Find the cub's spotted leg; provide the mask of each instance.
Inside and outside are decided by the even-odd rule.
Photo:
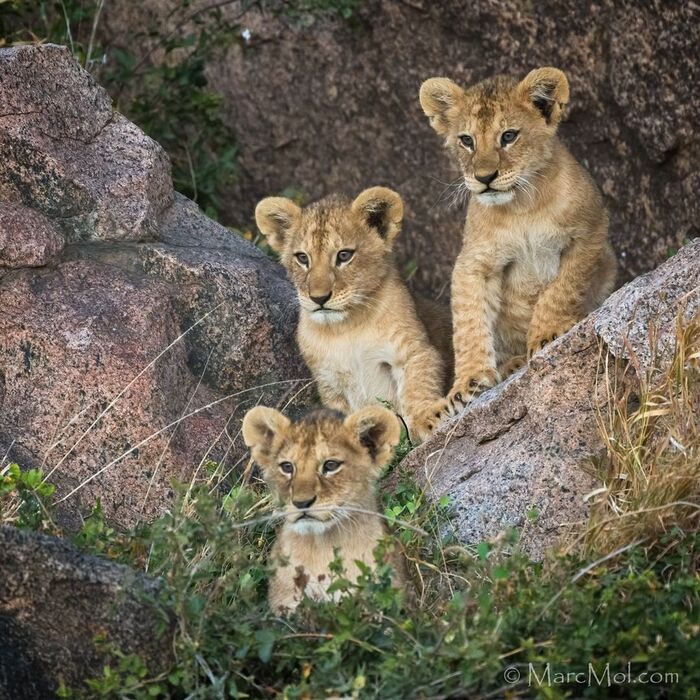
[[[455,381],[446,399],[445,410],[453,415],[480,393],[500,382],[500,375],[496,367],[493,332],[493,326],[500,310],[501,275],[490,260],[494,257],[491,251],[488,260],[485,254],[464,250],[459,257],[453,273],[452,290],[452,302],[454,333],[455,367]]]

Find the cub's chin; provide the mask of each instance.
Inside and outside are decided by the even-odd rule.
[[[331,325],[340,323],[347,318],[347,313],[343,311],[328,309],[321,309],[309,312],[309,316],[312,321],[320,325]]]
[[[332,521],[321,521],[315,518],[309,517],[302,517],[293,522],[290,522],[289,525],[294,532],[301,535],[320,534],[324,532],[332,526]]]
[[[496,206],[505,204],[511,202],[514,198],[515,194],[513,190],[503,191],[498,191],[491,190],[474,195],[480,204],[487,206]]]

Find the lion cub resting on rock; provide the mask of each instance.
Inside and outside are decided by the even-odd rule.
[[[289,199],[276,197],[265,198],[256,208],[256,220],[259,228],[280,258],[297,289],[301,309],[297,335],[299,347],[317,382],[323,404],[346,413],[383,400],[389,402],[406,419],[412,439],[424,439],[436,424],[436,404],[444,394],[446,368],[437,347],[445,347],[444,338],[429,339],[426,328],[437,327],[437,317],[420,319],[413,300],[392,258],[392,246],[399,232],[403,215],[403,201],[395,191],[375,186],[363,192],[352,202],[336,197],[328,198],[302,209]],[[446,352],[452,354],[448,336]]]
[[[275,409],[264,407],[252,408],[245,416],[242,428],[243,437],[270,488],[279,498],[285,518],[270,555],[277,568],[269,586],[269,604],[276,613],[293,611],[305,595],[317,600],[330,599],[327,589],[331,582],[330,566],[339,550],[349,580],[355,581],[360,573],[356,560],[373,567],[375,563],[373,551],[380,540],[388,533],[379,511],[374,488],[384,466],[391,458],[400,437],[400,422],[392,412],[380,406],[370,406],[347,417],[333,410],[314,411],[295,424]],[[397,551],[390,558],[394,571],[394,585],[404,586],[404,560]]]
[[[471,195],[461,251],[452,276],[452,300],[455,360],[455,382],[448,396],[448,410],[455,411],[477,392],[498,382],[519,356],[530,355],[570,329],[578,321],[599,305],[613,289],[617,265],[608,237],[608,219],[600,192],[586,171],[573,157],[555,134],[569,96],[568,80],[560,70],[544,67],[530,72],[521,82],[500,75],[465,90],[447,78],[433,78],[421,85],[420,102],[435,131],[441,135],[457,160]]]

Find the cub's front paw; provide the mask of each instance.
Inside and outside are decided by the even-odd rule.
[[[499,367],[500,374],[503,380],[523,367],[527,364],[527,357],[524,355],[520,355],[513,357]]]
[[[427,404],[417,411],[409,418],[408,425],[411,440],[414,444],[423,441],[428,438],[446,415],[446,404],[445,399],[441,399],[431,404]]]
[[[501,378],[497,370],[493,368],[485,368],[478,372],[471,373],[464,378],[457,378],[445,401],[447,415],[454,415],[481,393],[499,383]]]
[[[527,354],[529,359],[535,353],[542,349],[549,343],[555,340],[566,333],[571,327],[577,323],[577,319],[570,317],[566,317],[551,323],[545,324],[532,323],[529,329],[527,339]]]

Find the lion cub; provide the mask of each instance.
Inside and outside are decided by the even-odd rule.
[[[380,187],[364,190],[352,203],[336,196],[328,198],[302,209],[289,199],[273,197],[262,200],[256,208],[256,222],[272,248],[280,254],[281,261],[297,289],[301,308],[297,336],[300,349],[317,382],[323,404],[346,413],[383,400],[390,402],[406,419],[412,439],[425,439],[436,423],[435,405],[444,394],[446,369],[437,347],[445,347],[444,339],[435,338],[431,344],[424,324],[393,260],[392,247],[399,232],[403,215],[403,202],[396,192]]]
[[[259,407],[251,409],[243,419],[242,434],[254,460],[261,468],[264,479],[281,503],[285,518],[270,555],[277,568],[269,586],[269,604],[278,613],[295,610],[304,595],[319,600],[330,599],[327,589],[331,582],[329,566],[338,550],[350,580],[355,580],[360,573],[356,560],[370,566],[375,566],[373,551],[379,541],[387,535],[387,529],[378,511],[375,486],[384,466],[391,458],[400,436],[400,420],[390,411],[380,406],[369,406],[347,417],[333,410],[318,410],[294,423],[273,408]],[[396,551],[389,560],[395,570],[394,582],[399,588],[404,585],[404,560]]]
[[[608,238],[608,217],[599,191],[585,169],[572,156],[555,133],[570,94],[567,78],[560,70],[548,67],[531,71],[521,82],[500,75],[464,90],[446,77],[427,80],[420,89],[420,102],[435,131],[445,138],[446,145],[457,160],[471,194],[462,246],[452,276],[452,301],[455,359],[455,382],[448,396],[448,408],[453,411],[479,391],[498,382],[503,370],[520,356],[530,355],[563,333],[601,303],[613,289],[616,275],[616,260]]]

